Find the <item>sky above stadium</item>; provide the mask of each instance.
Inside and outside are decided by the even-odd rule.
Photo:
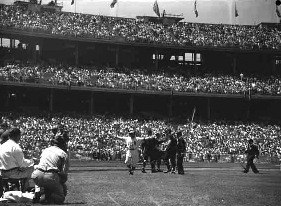
[[[278,23],[280,20],[276,14],[276,9],[275,0],[197,0],[197,5],[198,17],[196,18],[194,10],[194,4],[195,0],[157,0],[161,14],[165,10],[167,14],[183,15],[184,19],[183,21],[189,22],[204,23],[241,24],[248,25],[255,25],[264,22]],[[57,0],[59,4],[61,1],[63,4],[63,11],[83,13],[100,15],[124,17],[134,18],[137,16],[156,16],[153,10],[153,5],[156,0],[117,0],[117,3],[113,9],[109,6],[113,0],[74,0],[75,4],[71,5],[71,0]],[[0,0],[2,3],[10,4],[14,2],[14,0]],[[52,0],[42,0],[42,4],[46,4]],[[239,16],[235,18],[235,5]],[[281,13],[281,5],[279,9]]]

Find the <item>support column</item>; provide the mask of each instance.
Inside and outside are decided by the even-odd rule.
[[[15,48],[15,39],[10,39],[10,48]]]
[[[130,115],[133,115],[134,111],[134,96],[135,95],[131,94],[130,99]]]
[[[10,97],[9,90],[7,87],[6,97],[5,104],[5,108],[7,108],[11,105],[9,103],[10,101],[9,102]]]
[[[49,103],[49,111],[52,112],[53,112],[53,89],[50,90]]]
[[[157,71],[159,67],[159,61],[158,63],[159,59],[159,55],[158,50],[156,50],[155,55],[155,67]]]
[[[179,57],[178,54],[176,55],[175,56],[175,61],[177,65],[179,61]]]
[[[211,100],[209,96],[207,99],[207,119],[210,120],[211,118]]]
[[[32,43],[32,58],[33,62],[37,63],[37,53],[36,46],[37,44],[36,43]]]
[[[90,95],[90,103],[89,108],[91,116],[94,112],[94,100],[93,93],[91,90]]]
[[[247,117],[246,117],[248,122],[249,120],[250,122],[251,114],[251,101],[248,101],[247,104],[248,104],[247,109]]]
[[[79,65],[79,48],[78,41],[75,45],[75,64],[78,65]]]
[[[173,116],[173,94],[171,94],[169,104],[169,111],[168,109],[169,115],[168,113],[169,117],[169,118]]]
[[[42,42],[38,43],[36,45],[36,60],[40,62],[42,58],[42,50],[43,46]]]
[[[237,56],[235,53],[233,56],[233,73],[236,74],[237,68]]]
[[[194,62],[194,68],[196,71],[197,65],[197,52],[194,52],[194,60],[193,58]]]
[[[274,53],[273,56],[272,54],[270,58],[271,66],[271,71],[274,73],[276,73],[276,57]]]
[[[36,44],[35,40],[31,40],[27,42],[27,48],[28,56],[29,60],[35,63],[36,63]]]
[[[120,49],[119,45],[117,45],[115,55],[115,65],[118,66],[119,64],[119,59]]]

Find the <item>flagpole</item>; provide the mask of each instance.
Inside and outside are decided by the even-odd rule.
[[[116,13],[116,17],[118,17],[119,7],[119,1],[117,1]]]
[[[75,0],[75,14],[76,12],[76,4],[77,0]]]
[[[229,1],[228,5],[229,13],[229,24],[234,24],[233,15],[233,1]]]
[[[234,23],[235,27],[237,22],[236,21],[237,16],[236,18],[236,0],[234,0]]]

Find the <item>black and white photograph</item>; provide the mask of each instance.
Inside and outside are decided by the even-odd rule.
[[[0,0],[0,206],[65,205],[80,206],[276,206],[281,204],[281,0]]]

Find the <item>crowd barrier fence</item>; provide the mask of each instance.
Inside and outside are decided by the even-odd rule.
[[[206,154],[202,154],[186,153],[184,159],[185,162],[199,162],[220,163],[242,163],[240,162],[246,163],[246,155],[240,154],[212,154],[208,155]],[[83,160],[110,161],[108,160],[119,161],[124,161],[125,159],[125,152],[116,152],[112,154],[100,153],[95,153],[88,151],[81,151],[79,152],[71,152],[69,153],[70,157],[70,159]],[[278,164],[281,162],[280,158],[276,155],[272,155],[266,154],[268,155],[260,155],[258,160],[257,158],[255,162],[262,164],[270,163],[274,164]]]

